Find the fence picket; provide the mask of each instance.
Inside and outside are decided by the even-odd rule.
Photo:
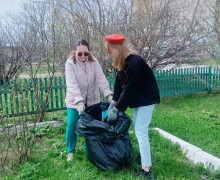
[[[9,92],[10,94],[10,90],[9,89],[8,93],[4,93],[4,102],[8,104],[8,94]],[[3,87],[4,91],[7,91],[7,84],[5,80],[3,83]],[[9,114],[9,110],[8,105],[5,106],[6,110],[6,114]],[[4,107],[4,106],[3,105],[3,107]]]
[[[5,116],[12,116],[19,115],[23,113],[34,113],[39,110],[36,106],[38,101],[41,102],[40,107],[46,106],[46,111],[62,110],[66,109],[64,101],[65,99],[66,86],[65,85],[65,77],[55,77],[53,80],[49,78],[37,78],[30,80],[25,79],[17,80],[12,81],[11,84],[4,82],[0,87],[0,112]],[[154,72],[159,88],[161,96],[162,97],[181,95],[189,94],[199,92],[210,92],[214,90],[220,89],[220,71],[219,67],[199,67],[179,69],[163,70],[155,70]],[[114,80],[114,76],[112,73],[109,77],[109,82],[112,90],[113,88]],[[44,96],[47,95],[48,97]]]
[[[62,85],[62,77],[59,77],[59,86],[61,87]],[[60,99],[62,99],[63,99],[63,92],[62,94],[63,90],[61,89],[60,92]],[[61,100],[60,105],[62,108],[63,106],[63,101]]]

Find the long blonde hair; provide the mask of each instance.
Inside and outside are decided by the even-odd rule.
[[[137,52],[136,52],[132,50],[126,45],[125,44],[119,45],[111,44],[107,42],[106,43],[106,49],[108,54],[110,54],[112,48],[113,49],[117,49],[119,52],[119,56],[115,59],[114,60],[113,67],[119,70],[119,71],[123,71],[125,68],[125,60],[127,56],[127,55],[132,54],[136,54],[137,56]]]

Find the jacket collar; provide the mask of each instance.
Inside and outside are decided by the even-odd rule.
[[[81,61],[76,57],[77,62],[82,63],[86,63],[88,61],[88,57],[85,61]]]

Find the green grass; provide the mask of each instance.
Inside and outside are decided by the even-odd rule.
[[[32,64],[32,66],[33,70],[32,68],[33,73],[40,74],[46,74],[50,72],[50,73],[54,71],[54,72],[58,73],[62,72],[62,70],[57,63],[53,64],[52,61],[50,64],[44,63],[36,64]],[[27,66],[25,67],[21,70],[21,74],[25,74],[24,75],[28,72],[30,73],[30,68],[31,67]]]
[[[153,165],[152,168],[159,180],[169,179],[173,180],[180,179],[194,180],[201,179],[220,179],[220,172],[214,172],[204,169],[202,165],[193,165],[184,155],[178,145],[174,144],[160,136],[156,131],[152,130],[153,127],[158,127],[180,137],[180,138],[198,146],[204,150],[214,154],[219,157],[220,155],[220,151],[218,148],[220,144],[220,135],[219,126],[220,120],[219,116],[220,94],[205,94],[207,95],[188,96],[172,98],[163,98],[160,104],[156,106],[153,120],[151,124],[150,135]],[[13,171],[5,174],[3,179],[20,179],[24,180],[29,179],[59,179],[88,180],[92,179],[105,180],[117,179],[122,180],[133,180],[137,179],[135,170],[141,166],[135,161],[126,169],[123,169],[119,171],[102,171],[98,169],[87,160],[86,155],[86,151],[83,147],[84,139],[80,137],[77,146],[73,161],[69,163],[66,162],[65,143],[65,124],[58,128],[50,128],[48,132],[41,138],[39,138],[32,154],[28,162],[24,162],[14,167]],[[132,125],[129,132],[136,157],[138,153],[138,148]],[[62,111],[56,115],[65,121],[65,112]],[[130,116],[133,112],[129,110],[127,112]],[[47,118],[49,119],[49,114]]]
[[[207,58],[201,58],[197,59],[191,59],[187,61],[186,62],[186,63],[194,65],[205,65],[218,66],[220,64],[220,60],[219,59]]]
[[[51,130],[43,139],[39,140],[29,161],[20,165],[19,167],[14,169],[14,173],[2,179],[20,179],[24,180],[29,179],[75,179],[73,180],[108,179],[133,180],[137,179],[135,171],[139,166],[135,160],[129,168],[118,171],[102,171],[98,169],[87,160],[86,156],[86,152],[83,146],[84,141],[83,138],[79,138],[75,155],[73,161],[69,163],[66,162],[65,143],[64,141],[65,137],[65,128],[64,126]],[[215,177],[209,171],[200,166],[193,166],[183,155],[178,145],[173,145],[168,141],[159,136],[156,132],[151,130],[150,132],[152,147],[152,155],[154,163],[153,169],[156,174],[158,179],[199,179],[204,176]],[[133,147],[136,155],[138,152],[133,130],[130,131]]]
[[[162,99],[162,104],[158,105],[155,111],[154,119],[151,126],[158,127],[175,135],[184,140],[193,144],[210,153],[216,155],[214,156],[220,157],[220,148],[219,150],[220,142],[220,94],[207,94],[205,95],[201,95],[193,96],[193,95],[167,99]]]

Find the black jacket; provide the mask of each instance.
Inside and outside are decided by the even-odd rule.
[[[135,55],[130,55],[126,58],[125,63],[125,70],[123,71],[118,71],[116,77],[114,91],[113,100],[117,101],[116,108],[121,111],[126,111],[127,107],[134,108],[155,104],[160,102],[160,98],[158,86],[154,75],[153,72],[146,62],[141,56]]]

